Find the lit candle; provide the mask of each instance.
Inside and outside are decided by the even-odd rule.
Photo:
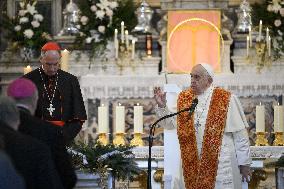
[[[130,48],[129,47],[129,41],[128,30],[125,30],[125,37],[126,45],[126,49]]]
[[[121,24],[121,40],[123,44],[124,42],[124,21],[122,21]]]
[[[262,29],[262,20],[260,20],[259,25],[259,41],[261,41]]]
[[[268,40],[268,56],[271,56],[271,37],[269,35]]]
[[[102,104],[102,106],[98,107],[98,133],[108,133],[108,114],[107,107]]]
[[[134,106],[134,133],[143,133],[143,106],[140,106],[138,103],[137,106]]]
[[[132,60],[136,59],[135,58],[135,41],[136,40],[132,39]]]
[[[269,39],[269,28],[267,26],[266,31],[266,44],[268,47]]]
[[[256,106],[256,132],[265,132],[265,110],[263,104],[262,106],[260,102],[260,105]]]
[[[250,41],[249,46],[252,47],[252,37],[251,26],[249,26],[249,37]]]
[[[247,45],[246,51],[247,49],[247,58],[249,55],[249,36],[247,36],[247,44],[246,47]]]
[[[32,71],[32,68],[29,64],[28,66],[24,68],[24,75]]]
[[[118,33],[118,29],[115,29],[114,34],[114,41],[117,40]]]
[[[66,50],[61,51],[61,70],[65,71],[67,72],[69,68],[69,63],[68,65],[69,57],[69,51],[65,49]]]
[[[119,106],[116,106],[116,118],[115,116],[116,120],[115,122],[116,124],[116,133],[124,133],[125,131],[125,107],[120,105],[119,103]]]
[[[274,106],[274,132],[284,132],[283,117],[283,106],[280,106],[279,104],[276,106]]]

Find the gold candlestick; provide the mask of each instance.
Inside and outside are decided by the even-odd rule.
[[[98,136],[99,134],[98,141],[98,142],[105,146],[108,144],[107,133],[99,133]]]
[[[122,133],[117,133],[116,132],[115,137],[113,141],[113,143],[115,146],[124,145],[125,145],[125,141],[124,136],[126,134]]]
[[[255,146],[268,146],[268,141],[265,137],[265,132],[257,132],[256,134],[257,136],[256,137]]]
[[[130,144],[133,146],[144,146],[144,144],[142,138],[142,133],[134,133],[134,138],[132,139]]]
[[[283,136],[283,132],[275,132],[275,139],[273,143],[274,146],[283,146],[284,144]]]

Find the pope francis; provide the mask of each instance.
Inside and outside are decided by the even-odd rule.
[[[190,116],[188,112],[181,113],[175,118],[165,120],[164,125],[165,129],[177,129],[177,133],[180,147],[181,166],[180,171],[180,176],[174,180],[174,188],[179,189],[240,189],[242,180],[247,181],[250,174],[250,165],[251,161],[248,134],[246,128],[248,125],[241,105],[237,97],[226,90],[213,86],[214,73],[212,68],[209,64],[202,63],[193,67],[191,74],[191,87],[179,93],[177,100],[176,107],[166,107],[166,93],[159,88],[154,88],[154,96],[158,105],[156,109],[157,116],[161,117],[170,113],[169,109],[182,110],[191,106],[193,100],[198,98],[198,104],[194,113]]]

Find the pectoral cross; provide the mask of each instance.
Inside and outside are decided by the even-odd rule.
[[[50,107],[46,109],[49,111],[51,118],[53,113],[53,112],[55,109],[54,107],[53,109],[53,104],[50,104]]]

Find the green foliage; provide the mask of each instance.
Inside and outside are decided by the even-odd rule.
[[[131,150],[134,147],[126,146],[114,146],[113,144],[109,144],[105,146],[100,144],[101,143],[91,144],[88,145],[81,143],[73,145],[72,149],[84,155],[86,159],[87,163],[84,163],[82,156],[74,153],[72,155],[73,162],[79,167],[84,170],[86,170],[92,173],[97,173],[100,175],[104,174],[108,170],[110,170],[115,178],[123,180],[129,179],[131,180],[140,173],[140,169],[134,159],[134,155]]]
[[[76,35],[75,46],[76,49],[86,50],[90,50],[90,54],[89,56],[91,61],[97,56],[102,54],[106,48],[107,43],[109,40],[113,40],[114,35],[114,31],[117,27],[120,31],[121,23],[124,20],[126,28],[130,31],[136,26],[137,22],[135,11],[137,7],[136,6],[133,0],[120,0],[116,1],[106,0],[81,0],[77,3],[82,13],[80,22],[79,27],[80,32]],[[104,30],[99,30],[99,27],[104,28]],[[104,15],[100,16],[99,12]],[[95,8],[96,10],[92,9]]]
[[[7,38],[10,44],[9,49],[14,52],[23,47],[30,48],[35,50],[39,50],[47,41],[51,39],[44,26],[44,19],[41,14],[37,12],[36,8],[37,0],[22,0],[20,3],[20,8],[15,17],[11,18],[10,19],[7,15],[3,15],[3,26],[2,24],[3,30],[7,30]]]

